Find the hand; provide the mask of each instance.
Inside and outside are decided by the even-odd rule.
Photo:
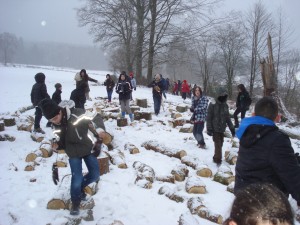
[[[233,128],[230,129],[232,136],[233,138],[235,135],[235,129]]]
[[[213,131],[211,130],[207,130],[207,135],[212,136],[213,136]]]
[[[97,85],[101,86],[99,85],[101,85],[99,81],[97,81]]]
[[[134,89],[136,92],[136,87]]]

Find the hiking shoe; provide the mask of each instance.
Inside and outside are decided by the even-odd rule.
[[[41,128],[37,128],[33,130],[33,132],[38,133],[45,134],[45,133]]]
[[[79,215],[79,212],[80,204],[72,204],[71,210],[70,211],[70,215]]]
[[[204,144],[199,144],[198,147],[202,149],[206,149],[206,145]]]

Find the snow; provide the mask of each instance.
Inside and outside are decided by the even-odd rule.
[[[182,165],[180,160],[142,147],[143,143],[152,140],[170,150],[185,150],[189,158],[193,159],[201,165],[202,163],[212,170],[214,175],[219,169],[212,161],[214,146],[211,138],[204,133],[207,149],[198,149],[192,134],[179,132],[180,127],[172,128],[171,123],[171,113],[168,108],[174,109],[177,105],[189,106],[191,102],[180,97],[167,94],[164,110],[157,116],[153,115],[151,121],[142,120],[126,127],[118,128],[116,120],[110,119],[105,122],[106,130],[114,136],[113,144],[115,149],[118,149],[124,153],[128,169],[121,169],[114,165],[110,165],[110,172],[102,176],[99,185],[99,190],[93,197],[95,204],[93,211],[94,221],[82,221],[81,224],[96,224],[107,225],[119,220],[126,225],[171,225],[178,224],[179,217],[183,214],[188,224],[199,224],[210,225],[214,223],[191,214],[187,206],[187,199],[201,196],[206,207],[213,213],[222,215],[225,220],[228,216],[234,195],[226,190],[227,186],[218,183],[209,178],[201,177],[201,181],[206,187],[207,194],[188,194],[185,190],[185,185],[188,178],[183,182],[167,183],[159,181],[154,182],[151,189],[145,189],[139,186],[145,180],[140,180],[138,185],[134,183],[138,172],[133,168],[133,163],[138,161],[152,167],[157,177],[166,176]],[[69,216],[69,210],[47,210],[47,203],[57,194],[59,185],[55,186],[52,180],[52,165],[58,157],[55,153],[49,158],[38,157],[34,171],[24,171],[26,164],[25,159],[28,154],[38,149],[41,143],[33,142],[28,131],[17,131],[16,125],[11,127],[5,127],[3,134],[7,134],[16,138],[14,142],[0,141],[0,200],[0,224],[40,225],[44,224],[61,225],[67,223]],[[79,71],[69,68],[39,67],[27,65],[15,65],[7,67],[0,67],[0,74],[2,78],[0,93],[0,118],[9,117],[22,107],[31,106],[30,93],[34,80],[34,75],[39,72],[45,73],[48,92],[50,97],[55,90],[54,85],[58,82],[62,84],[62,99],[68,100],[71,92],[75,87],[74,75]],[[153,112],[153,102],[151,89],[138,86],[132,98],[147,99],[149,107],[145,111]],[[106,91],[104,86],[99,86],[90,84],[92,101],[88,101],[86,108],[92,108],[93,104],[102,101],[99,97],[106,97]],[[158,194],[158,190],[163,186],[167,186],[173,191],[186,199],[184,203],[178,203]],[[91,77],[103,83],[105,76],[110,71],[87,71]],[[133,144],[140,150],[139,154],[129,154],[129,151],[124,151],[124,146],[129,143]],[[44,117],[41,122],[41,126],[46,132],[46,137],[50,139],[52,135],[52,129],[45,127],[47,121]],[[225,138],[223,149],[223,157],[226,150],[231,149],[232,142],[229,138]],[[59,168],[59,176],[61,180],[64,175],[70,174],[70,167]],[[220,167],[219,171],[226,172],[229,168],[234,174],[234,166],[230,165],[223,161],[224,167]],[[28,116],[34,116],[34,108],[21,114],[22,120]],[[196,171],[188,166],[190,180],[196,180]],[[291,140],[296,152],[300,152],[299,140]],[[113,92],[113,104],[118,105],[117,95]],[[183,114],[183,118],[190,118],[192,114],[188,111]],[[296,210],[296,202],[290,197],[291,206]],[[69,189],[69,185],[62,188]],[[36,178],[35,182],[29,181]]]

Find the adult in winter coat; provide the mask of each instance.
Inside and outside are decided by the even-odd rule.
[[[164,90],[163,88],[164,86],[161,80],[161,78],[160,74],[156,74],[155,77],[154,81],[149,84],[148,87],[152,87],[152,91],[154,104],[154,111],[157,116],[160,112],[160,110],[162,99],[162,91]]]
[[[237,192],[250,184],[261,182],[270,183],[275,186],[287,195],[291,194],[300,207],[300,166],[294,153],[289,137],[278,129],[274,122],[278,115],[278,106],[275,100],[270,97],[264,97],[257,102],[255,106],[255,116],[243,119],[240,127],[237,132],[237,136],[240,140],[240,144],[236,167],[236,174],[234,191]]]
[[[118,82],[116,86],[116,91],[119,95],[119,100],[121,108],[121,112],[122,118],[125,118],[126,112],[129,114],[130,121],[133,122],[133,115],[129,105],[132,88],[131,82],[129,77],[127,76],[125,71],[122,71],[119,77]]]
[[[131,72],[130,75],[130,79],[132,87],[132,89],[136,91],[136,86],[137,86],[135,77],[134,76],[133,72]],[[132,91],[131,93],[130,100],[133,100],[132,95]]]
[[[40,122],[42,118],[42,112],[38,105],[40,101],[46,98],[50,98],[49,94],[47,92],[47,88],[45,84],[45,77],[44,73],[37,73],[34,78],[35,78],[36,83],[32,86],[31,95],[31,101],[34,107],[35,107],[35,111],[34,130],[32,131],[44,134],[45,133],[40,127]]]
[[[85,86],[85,93],[86,99],[91,101],[91,99],[89,95],[90,90],[89,85],[89,81],[99,84],[100,83],[96,80],[92,78],[87,74],[85,69],[82,69],[79,74],[79,76],[80,74],[79,79],[77,75],[75,77],[76,83],[76,87],[80,86],[83,83],[87,84]]]
[[[238,114],[241,113],[241,118],[242,120],[245,116],[246,111],[249,110],[249,107],[251,103],[249,94],[246,89],[244,85],[243,84],[239,84],[238,87],[238,93],[239,91],[236,102],[236,107],[237,107],[234,113],[235,127],[236,128],[240,127],[239,126]]]
[[[62,85],[60,83],[56,83],[54,87],[55,87],[55,91],[52,95],[52,100],[56,102],[56,104],[59,104],[62,100],[61,101]],[[49,120],[46,126],[47,127],[51,127],[52,124]]]
[[[71,93],[70,100],[73,100],[75,104],[75,108],[79,108],[84,109],[84,107],[86,100],[85,92],[86,88],[86,84],[85,82],[81,82]]]
[[[178,95],[178,84],[175,80],[174,82],[173,91],[173,95]]]
[[[222,160],[222,148],[224,140],[224,133],[226,129],[226,126],[228,126],[233,136],[235,135],[235,130],[233,125],[230,119],[229,108],[226,102],[228,96],[226,90],[221,87],[220,87],[218,91],[218,97],[213,101],[209,104],[207,116],[207,133],[208,135],[213,137],[213,139],[215,147],[215,152],[213,157],[213,161],[218,165],[221,164]]]
[[[204,149],[205,147],[205,143],[203,134],[204,124],[206,120],[208,103],[209,101],[207,97],[202,94],[202,91],[200,87],[196,86],[193,90],[192,105],[190,110],[193,112],[193,117],[192,115],[191,121],[194,125],[193,130],[193,134],[195,138],[197,141],[197,146]]]
[[[104,83],[104,87],[105,85],[106,87],[108,98],[108,102],[111,102],[112,95],[114,87],[115,87],[115,83],[111,77],[110,74],[107,74],[106,77],[106,79]]]
[[[84,191],[84,188],[91,183],[98,181],[100,176],[99,167],[96,157],[91,152],[93,147],[93,143],[88,135],[88,131],[91,130],[97,140],[101,140],[103,134],[95,132],[95,128],[101,128],[105,131],[105,127],[101,116],[98,114],[90,116],[83,109],[71,108],[61,108],[52,100],[46,99],[41,102],[40,106],[45,117],[54,124],[57,132],[56,133],[60,137],[58,142],[52,145],[52,149],[64,149],[69,158],[69,163],[71,170],[71,175],[72,175],[70,192],[71,196],[72,206],[70,212],[71,215],[79,215],[80,202],[85,199],[86,195]],[[87,174],[83,176],[82,169],[82,159],[85,162],[88,172]]]
[[[182,98],[185,100],[187,96],[190,92],[190,88],[188,82],[185,80],[184,79],[181,87]]]

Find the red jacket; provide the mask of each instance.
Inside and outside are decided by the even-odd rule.
[[[181,92],[184,93],[189,93],[190,91],[190,89],[188,84],[186,80],[184,80],[182,84]]]

